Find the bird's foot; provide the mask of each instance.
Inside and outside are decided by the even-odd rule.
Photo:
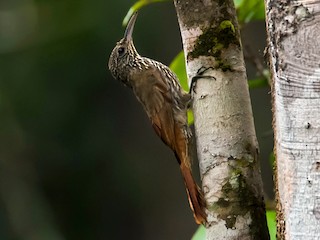
[[[203,75],[206,71],[210,69],[215,69],[212,67],[207,67],[209,68],[203,67],[201,67],[197,72],[197,74],[192,78],[190,86],[189,94],[196,93],[196,84],[197,80],[203,78],[216,80],[216,78],[212,76],[204,75]]]

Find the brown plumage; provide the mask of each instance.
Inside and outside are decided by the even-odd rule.
[[[206,223],[205,202],[200,189],[195,182],[191,172],[190,155],[188,151],[191,132],[188,126],[187,117],[187,109],[190,99],[190,95],[183,91],[175,74],[166,66],[159,62],[140,56],[133,45],[132,36],[133,28],[137,15],[137,11],[131,18],[126,29],[124,37],[117,44],[113,50],[110,57],[108,66],[113,76],[132,89],[137,98],[141,103],[149,118],[155,131],[162,141],[172,149],[178,161],[185,184],[189,200],[190,206],[194,214],[195,220],[198,224]]]

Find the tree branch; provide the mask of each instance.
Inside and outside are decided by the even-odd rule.
[[[207,239],[269,239],[266,222],[258,157],[258,144],[256,139],[251,106],[237,20],[232,0],[221,1],[207,0],[192,0],[186,1],[174,0],[180,26],[186,60],[187,71],[189,80],[196,76],[197,80],[193,100],[194,120],[198,155],[203,187],[208,209]]]

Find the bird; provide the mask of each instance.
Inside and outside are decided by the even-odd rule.
[[[169,148],[171,148],[178,162],[185,185],[190,207],[193,213],[196,224],[206,224],[206,205],[202,190],[196,183],[192,175],[191,164],[190,143],[192,139],[192,133],[188,124],[187,113],[191,100],[191,94],[184,91],[181,86],[177,77],[167,66],[159,62],[146,57],[142,57],[137,51],[134,45],[132,36],[134,27],[138,14],[137,10],[132,15],[127,25],[123,38],[117,42],[109,57],[108,67],[113,77],[121,82],[126,86],[132,89],[133,93],[141,104],[151,122],[152,126],[156,133]]]

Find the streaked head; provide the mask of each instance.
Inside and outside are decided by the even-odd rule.
[[[125,75],[125,73],[122,73],[126,70],[125,68],[129,65],[131,60],[138,54],[133,44],[132,34],[133,32],[134,26],[138,13],[139,12],[135,12],[131,17],[127,25],[124,36],[116,45],[111,53],[109,60],[108,67],[114,77],[124,82],[126,82]]]

